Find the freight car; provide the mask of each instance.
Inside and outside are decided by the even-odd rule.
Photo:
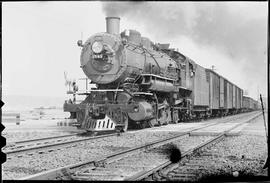
[[[260,107],[259,102],[247,96],[243,96],[243,112],[247,112],[255,110],[259,110]]]
[[[99,33],[92,35],[84,44],[80,39],[77,43],[82,49],[80,60],[81,67],[83,71],[92,84],[96,84],[97,88],[81,92],[77,91],[76,83],[73,83],[74,89],[72,95],[86,95],[85,100],[78,104],[75,100],[65,101],[64,107],[64,111],[71,113],[70,118],[78,120],[76,125],[80,128],[90,131],[117,130],[126,131],[128,127],[138,127],[142,128],[171,123],[175,123],[196,118],[205,118],[211,116],[219,116],[236,113],[241,110],[243,90],[232,83],[212,70],[206,69],[197,64],[191,59],[179,52],[169,48],[169,44],[155,44],[135,30],[126,30],[120,33],[120,18],[116,17],[106,17],[106,32]]]

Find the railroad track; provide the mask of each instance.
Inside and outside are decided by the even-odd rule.
[[[33,155],[33,153],[41,153],[41,155],[45,151],[51,152],[63,146],[65,146],[84,141],[93,140],[100,138],[110,137],[113,136],[117,135],[117,133],[113,133],[105,135],[101,135],[92,137],[83,136],[82,137],[83,133],[79,133],[77,134],[73,134],[60,136],[43,138],[37,139],[26,140],[22,141],[18,141],[13,143],[14,144],[13,146],[5,147],[2,151],[10,157],[10,155],[16,155],[21,156],[17,154],[25,153],[29,155]],[[244,115],[242,114],[238,116],[232,116],[225,119],[224,119],[223,123],[227,122],[231,120],[231,118],[235,119],[239,119]],[[210,126],[215,124],[218,122],[213,122],[215,123],[210,123]],[[196,128],[191,128],[187,130],[191,130]],[[203,123],[203,127],[208,127],[204,125]],[[125,133],[129,133],[131,132],[127,132]],[[31,152],[29,153],[26,152]]]
[[[177,163],[173,163],[170,161],[166,161],[166,162],[147,171],[143,171],[136,174],[125,179],[123,180],[130,180],[128,181],[137,180],[148,180],[146,179],[152,176],[153,177],[161,177],[174,169],[175,169],[180,165]],[[182,159],[196,152],[201,149],[213,144],[217,143],[225,138],[229,132],[238,127],[253,120],[261,115],[261,113],[258,114],[245,121],[239,123],[216,136],[208,140],[189,150],[184,152],[181,157],[181,159]],[[187,172],[184,170],[195,170],[193,169],[197,167],[189,168],[191,167],[184,169],[182,175],[178,173],[178,181],[188,181],[195,180],[198,178],[196,174],[194,174],[191,172]],[[193,164],[186,164],[188,167],[189,165],[193,166],[193,165],[197,166],[199,165],[195,163]]]
[[[177,165],[172,165],[171,161],[168,159],[168,155],[164,153],[164,149],[160,148],[167,144],[178,141],[187,137],[189,137],[190,133],[200,129],[206,128],[210,126],[216,125],[216,123],[212,123],[205,126],[191,129],[179,135],[172,137],[160,140],[119,152],[85,162],[75,164],[43,172],[19,179],[22,180],[91,180],[140,180],[144,179],[169,166],[173,167]],[[261,114],[256,114],[246,120],[237,123],[228,129],[224,131],[217,136],[213,137],[209,137],[205,139],[198,146],[198,144],[194,147],[183,153],[182,158],[196,151],[201,148],[218,141],[223,139],[229,131],[236,128],[241,125],[259,116]]]
[[[60,136],[44,138],[28,140],[22,141],[14,142],[15,145],[7,148],[3,150],[4,153],[8,155],[14,155],[19,153],[23,153],[31,151],[38,151],[42,149],[45,149],[50,148],[49,151],[50,152],[55,150],[52,148],[59,147],[75,143],[90,140],[95,140],[95,139],[108,137],[117,135],[114,133],[104,135],[92,136],[91,137],[83,136],[84,133],[79,133],[77,134],[73,134]]]
[[[65,137],[70,137],[79,135],[83,135],[85,133],[76,133],[72,134],[58,136],[54,136],[50,137],[40,138],[25,140],[20,141],[10,142],[12,144],[17,144],[32,143],[42,141],[48,140],[52,140]]]

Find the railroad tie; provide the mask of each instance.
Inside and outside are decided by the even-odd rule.
[[[201,167],[202,165],[196,162],[187,162],[187,164],[186,162],[184,166],[190,166]]]
[[[91,178],[89,177],[104,176],[119,176],[119,174],[114,173],[110,172],[98,171],[97,172],[93,171],[88,173],[79,172],[75,175],[78,177],[82,177],[80,176],[84,177],[88,177]]]
[[[129,165],[123,164],[119,164],[121,165],[115,165],[114,167],[122,168],[126,168],[139,169],[145,169],[143,170],[147,169],[150,169],[155,167],[155,165],[151,166],[147,165],[132,165],[132,167]]]
[[[180,181],[181,179],[181,182],[188,182],[192,180],[195,180],[198,178],[194,177],[193,178],[193,179],[190,178],[192,177],[172,177],[167,180],[169,181]]]
[[[197,175],[192,173],[184,173],[180,172],[182,173],[177,173],[174,175],[173,176],[173,177],[178,178],[192,178],[197,177]]]
[[[220,134],[220,132],[205,131],[201,131],[203,132],[200,131],[198,132],[192,132],[191,131],[190,136],[216,136]]]
[[[199,167],[200,168],[196,167],[192,168],[194,167],[183,167],[183,168],[175,170],[173,170],[174,175],[175,174],[176,174],[180,173],[178,172],[186,174],[187,173],[195,172],[203,170],[205,170],[205,168]]]
[[[156,172],[152,175],[152,179],[155,181],[157,181],[161,179],[162,177]]]

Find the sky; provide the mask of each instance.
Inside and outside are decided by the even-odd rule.
[[[84,41],[93,34],[99,32],[105,32],[105,16],[117,16],[121,17],[120,30],[129,29],[134,29],[140,32],[145,37],[149,37],[153,42],[168,43],[174,48],[178,48],[180,52],[192,59],[201,66],[209,68],[214,65],[217,72],[248,92],[247,94],[256,99],[258,91],[265,96],[267,89],[267,34],[268,2],[262,2],[145,2],[87,2],[83,1],[77,2],[49,2],[2,2],[2,95],[19,95],[60,97],[65,95],[66,91],[64,76],[64,71],[68,72],[68,77],[72,79],[85,78],[84,74],[80,67],[80,56],[81,48],[77,46],[77,40],[81,39]]]

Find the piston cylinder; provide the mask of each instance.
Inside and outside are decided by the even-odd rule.
[[[106,17],[106,32],[110,34],[119,34],[120,30],[120,18],[118,17]]]
[[[145,101],[141,101],[139,102],[138,103],[138,107],[139,105],[138,111],[134,113],[128,113],[129,116],[132,120],[137,121],[145,120],[149,119],[153,117],[153,114],[154,110],[151,104]]]

